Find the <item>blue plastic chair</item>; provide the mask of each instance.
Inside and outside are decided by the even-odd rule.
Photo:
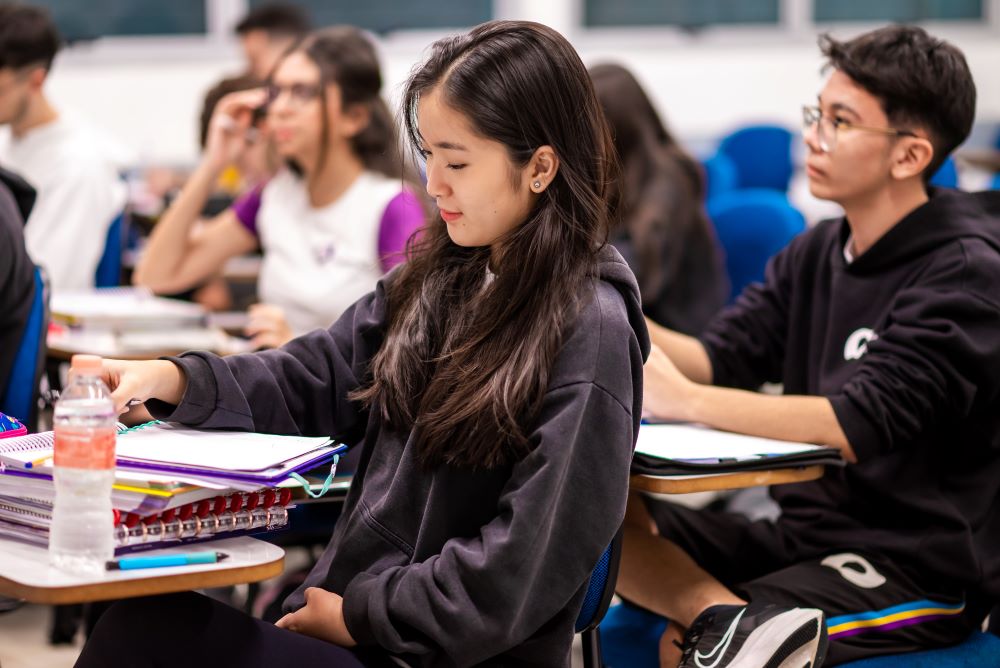
[[[603,668],[600,638],[598,628],[607,611],[615,590],[622,549],[622,529],[619,530],[597,564],[591,574],[583,604],[575,624],[575,632],[581,634],[584,668]]]
[[[604,662],[607,668],[659,668],[659,641],[669,622],[663,617],[627,602],[610,607],[600,627]]]
[[[845,668],[986,668],[1000,666],[1000,638],[990,633],[975,632],[967,641],[953,647],[896,655],[878,657],[841,664]]]
[[[705,175],[706,187],[706,201],[730,191],[738,188],[738,177],[736,165],[724,154],[717,153],[710,158],[702,162]]]
[[[949,156],[934,175],[929,181],[930,185],[948,188],[958,188],[958,176],[956,164],[953,157]]]
[[[994,175],[991,184],[991,189],[996,190],[1000,190],[1000,171]]]
[[[731,285],[730,302],[734,300],[750,282],[763,282],[766,264],[771,257],[787,245],[792,238],[805,229],[805,221],[802,215],[791,205],[783,194],[772,190],[738,190],[723,194],[707,203],[707,212],[714,225],[720,242],[726,255],[725,262]]]
[[[737,172],[737,183],[739,188],[764,188],[783,192],[787,192],[794,169],[791,153],[793,133],[786,128],[774,125],[750,125],[735,131],[723,138],[717,151],[726,156],[735,164]]]
[[[0,399],[0,412],[15,417],[31,431],[35,431],[37,424],[39,385],[45,361],[45,350],[49,313],[49,299],[47,282],[41,268],[35,267],[35,292],[27,323],[21,339],[10,375],[5,381]]]
[[[114,287],[120,285],[122,264],[122,255],[124,240],[125,212],[116,217],[109,228],[104,251],[96,270],[95,279],[95,286],[99,288],[104,287]]]

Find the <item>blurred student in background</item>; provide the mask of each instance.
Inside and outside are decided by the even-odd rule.
[[[237,197],[257,188],[257,192],[249,197],[259,198],[259,191],[267,180],[276,172],[280,165],[272,146],[262,134],[262,139],[250,143],[237,159],[220,173],[214,190],[199,215],[200,224],[196,223],[192,228],[192,236],[197,237],[205,227],[203,223],[235,204]],[[206,93],[199,122],[199,143],[203,152],[206,148],[211,119],[219,102],[228,94],[262,87],[263,82],[248,74],[223,79]],[[178,296],[192,300],[213,311],[226,311],[234,308],[234,297],[220,267],[214,275],[199,286]]]
[[[308,33],[311,29],[310,21],[304,10],[297,6],[281,3],[266,3],[253,8],[236,26],[235,31],[240,41],[247,63],[247,74],[262,81],[270,75],[283,54],[296,42]]]
[[[728,292],[727,279],[713,228],[704,211],[704,180],[699,166],[672,137],[640,85],[629,71],[619,65],[603,64],[591,68],[590,73],[622,163],[621,196],[622,224],[612,241],[635,272],[640,287],[644,314],[658,323],[689,334],[697,334],[725,303]]]
[[[102,255],[111,223],[123,210],[126,199],[126,188],[108,151],[91,129],[64,115],[52,105],[42,89],[60,44],[60,37],[46,10],[30,6],[3,4],[0,8],[0,126],[9,126],[0,130],[0,164],[22,176],[37,192],[37,201],[24,230],[25,242],[33,260],[47,269],[53,290],[86,289],[94,286],[96,269]]]
[[[373,45],[358,29],[341,25],[310,35],[280,60],[267,88],[236,93],[221,99],[210,123],[208,142],[201,163],[155,228],[134,275],[134,282],[160,293],[176,293],[194,287],[215,273],[229,258],[260,249],[263,255],[257,294],[264,303],[252,308],[247,331],[257,346],[276,347],[307,331],[328,326],[355,300],[372,289],[381,275],[403,259],[406,241],[425,222],[420,201],[404,183],[400,151],[392,118],[379,94],[381,78]],[[191,230],[222,171],[262,139],[266,131],[285,164],[263,188],[252,190],[192,236]],[[266,104],[266,127],[254,125],[254,118]]]

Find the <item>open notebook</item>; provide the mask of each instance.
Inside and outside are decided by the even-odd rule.
[[[205,317],[205,309],[197,304],[154,296],[148,289],[127,287],[77,291],[55,291],[52,296],[50,308],[53,321],[75,326],[121,330],[151,329],[156,330],[201,325]]]
[[[295,473],[314,468],[347,449],[345,445],[335,444],[328,437],[308,437],[214,430],[198,430],[176,424],[156,421],[119,432],[116,447],[117,467],[122,468],[148,470],[208,478],[245,481],[263,484],[273,484]],[[15,469],[50,472],[52,464],[53,431],[0,440],[0,464]]]
[[[837,448],[749,436],[715,430],[702,425],[678,423],[643,424],[639,431],[632,468],[633,472],[654,475],[682,475],[735,472],[820,464],[843,466],[844,462]]]

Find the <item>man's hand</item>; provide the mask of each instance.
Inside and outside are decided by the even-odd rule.
[[[655,418],[664,419],[690,420],[690,405],[696,385],[682,374],[670,358],[657,345],[652,345],[650,353],[644,368],[643,408],[645,414]]]
[[[345,647],[352,647],[357,644],[348,631],[343,616],[343,598],[339,595],[320,588],[312,587],[305,590],[306,605],[295,612],[287,614],[276,622],[277,627],[313,637]]]

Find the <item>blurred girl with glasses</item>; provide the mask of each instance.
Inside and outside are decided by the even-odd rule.
[[[264,254],[258,281],[258,304],[251,308],[246,331],[257,347],[276,347],[309,330],[328,327],[356,299],[372,289],[382,274],[403,259],[407,240],[424,223],[424,208],[404,180],[400,151],[391,115],[379,94],[382,82],[375,51],[370,41],[357,28],[341,26],[314,33],[290,49],[278,63],[266,88],[231,94],[219,102],[211,122],[204,157],[177,198],[158,223],[135,271],[134,282],[164,294],[185,291],[217,272],[230,258],[259,250]],[[222,171],[260,141],[269,141],[284,164],[270,180],[254,189],[195,233],[191,230]]]

